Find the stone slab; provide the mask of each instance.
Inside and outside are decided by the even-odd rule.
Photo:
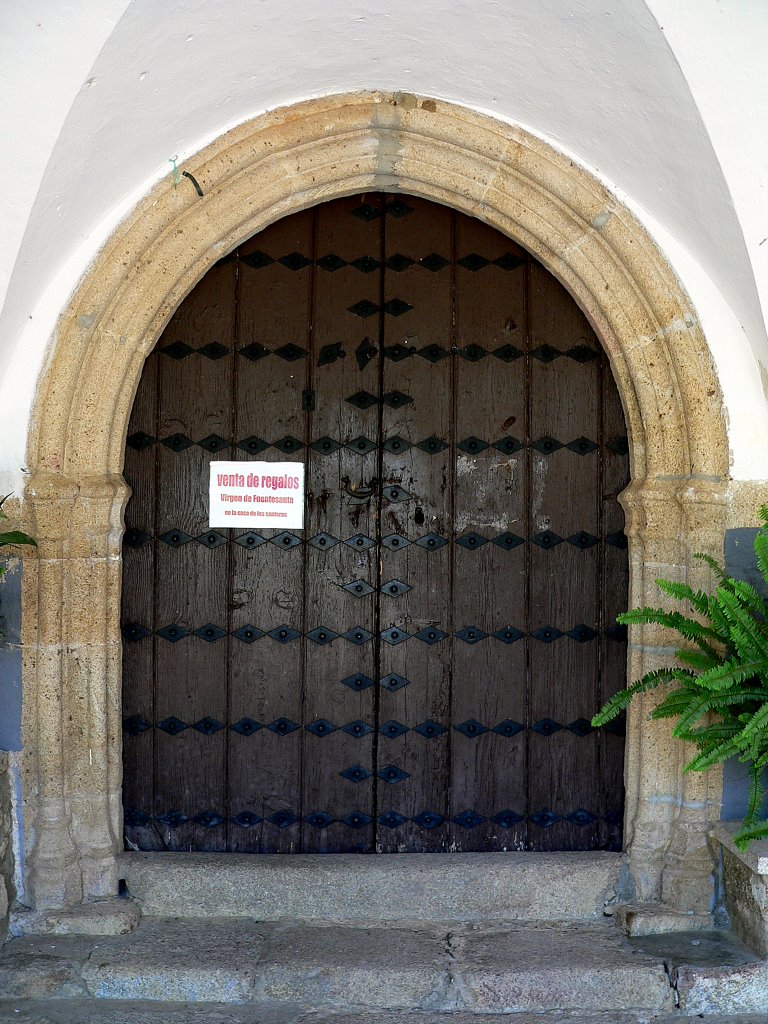
[[[734,930],[759,956],[768,957],[768,840],[755,841],[744,851],[739,850],[733,841],[733,835],[740,823],[720,822],[715,829],[715,840],[721,844],[724,903]]]
[[[427,920],[452,921],[600,919],[605,905],[618,897],[624,856],[610,853],[404,854],[370,856],[358,855],[224,855],[197,853],[132,853],[121,855],[118,871],[145,914],[156,916],[229,916],[261,919],[360,920],[362,907],[369,921]]]
[[[594,924],[573,923],[569,925],[506,926],[503,930],[468,930],[450,937],[455,966],[452,972],[452,985],[457,1002],[479,1012],[509,1013],[537,1009],[576,1009],[587,1010],[632,1009],[673,1010],[674,998],[662,958],[644,953],[630,944],[616,927]]]
[[[78,905],[72,908],[61,910],[23,911],[14,913],[11,925],[11,935],[33,934],[63,935],[76,934],[97,936],[126,934],[136,928],[141,918],[140,908],[135,901],[117,898]]]
[[[66,1000],[0,1000],[0,1024],[152,1024],[680,1024],[687,1019],[678,1014],[671,1017],[635,1012],[611,1012],[554,1011],[550,1013],[520,1013],[513,1016],[492,1014],[482,1016],[464,1013],[447,1014],[416,1011],[387,1011],[383,1013],[338,1013],[264,1004],[236,1005],[109,1001],[74,998]],[[765,1024],[765,1014],[709,1015],[705,1024]]]
[[[654,903],[627,904],[616,907],[613,914],[615,920],[629,937],[639,937],[655,935],[666,935],[679,932],[711,931],[716,927],[714,914],[685,913]]]
[[[147,999],[196,1002],[243,1002],[250,1000],[254,984],[254,974],[264,940],[264,929],[250,922],[239,922],[234,929],[229,922],[189,920],[145,920],[140,929],[121,940],[113,939],[97,943],[83,970],[83,979],[91,996],[109,999]]]
[[[718,1012],[735,1013],[762,1013],[763,1019],[768,1019],[768,962],[761,961],[736,968],[681,966],[675,971],[673,977],[679,996],[680,1009],[689,1016],[699,1014],[705,1015]]]

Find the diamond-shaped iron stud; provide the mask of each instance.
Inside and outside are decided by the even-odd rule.
[[[215,434],[211,434],[197,442],[199,446],[210,452],[215,453],[225,448],[230,447],[230,442],[219,435]]]
[[[470,625],[456,632],[455,636],[459,639],[469,644],[474,644],[486,638],[488,634],[474,625]]]
[[[247,549],[254,549],[266,543],[268,541],[264,537],[256,533],[251,531],[234,539],[235,543]]]
[[[230,821],[242,828],[251,828],[258,824],[263,820],[260,816],[249,811],[243,811],[230,818]]]
[[[492,634],[495,638],[507,644],[513,643],[519,640],[525,636],[525,633],[511,626],[501,628]]]
[[[414,638],[419,640],[429,645],[433,645],[441,641],[448,635],[437,627],[427,627],[414,634]]]
[[[389,673],[379,679],[379,684],[382,688],[391,692],[395,692],[403,688],[408,685],[410,681],[397,673]]]
[[[329,735],[337,729],[335,725],[329,721],[321,718],[305,726],[305,730],[310,733],[319,738],[323,738]]]
[[[393,579],[379,586],[380,591],[387,596],[396,598],[401,596],[412,589],[408,584],[396,579]]]
[[[599,447],[596,443],[582,436],[568,443],[566,447],[577,454],[583,456],[595,451]]]
[[[329,813],[322,811],[317,811],[305,816],[303,820],[307,824],[319,830],[327,827],[336,820]]]
[[[287,531],[284,531],[270,538],[269,542],[284,550],[289,550],[301,544],[301,539]]]
[[[353,811],[341,820],[341,822],[351,828],[358,829],[366,827],[372,822],[372,818],[368,815],[362,812],[357,811]]]
[[[416,354],[415,348],[409,348],[405,345],[397,344],[390,346],[384,348],[384,356],[394,362],[399,362]]]
[[[395,627],[391,627],[379,633],[379,636],[388,643],[392,645],[396,645],[405,641],[409,638],[409,634],[404,630]]]
[[[277,259],[279,263],[288,269],[294,271],[298,271],[305,268],[311,264],[311,260],[297,252],[293,252]]]
[[[474,343],[471,344],[460,349],[460,355],[465,359],[471,362],[477,362],[486,357],[488,354],[487,350],[480,346]]]
[[[171,736],[176,736],[188,728],[188,725],[175,716],[170,716],[157,723],[157,728]]]
[[[266,819],[277,827],[283,829],[288,827],[296,823],[301,819],[289,809],[284,809],[276,812],[271,815]]]
[[[381,544],[390,550],[396,551],[405,548],[411,543],[407,538],[397,534],[391,534],[381,539]]]
[[[366,723],[360,720],[356,720],[341,727],[342,731],[352,736],[357,739],[360,739],[373,732],[373,728]]]
[[[488,443],[481,439],[473,436],[470,436],[457,443],[457,448],[467,454],[478,454],[489,447]]]
[[[514,346],[510,344],[505,344],[495,349],[491,354],[503,362],[511,362],[519,358],[523,355],[523,352],[518,349]]]
[[[409,404],[413,403],[413,398],[399,391],[395,390],[387,393],[382,396],[382,402],[389,407],[397,409]]]
[[[335,440],[327,436],[323,436],[310,444],[310,447],[315,451],[321,454],[328,455],[338,451],[342,446]]]
[[[442,824],[445,820],[443,816],[434,812],[426,811],[413,817],[412,821],[420,827],[430,830]]]
[[[326,645],[339,637],[339,634],[329,628],[321,626],[307,633],[306,636],[315,643],[320,646]]]
[[[316,549],[322,551],[329,550],[339,543],[338,539],[324,532],[322,532],[314,536],[307,541],[307,544]]]
[[[326,271],[332,273],[347,266],[347,262],[334,254],[329,254],[316,260],[316,265]]]
[[[193,539],[191,536],[180,530],[170,530],[160,536],[159,540],[171,547],[179,547],[187,543]]]
[[[281,717],[268,724],[267,727],[270,731],[279,736],[286,736],[295,731],[300,729],[300,725],[285,717]]]
[[[532,731],[546,737],[550,736],[559,731],[563,728],[562,725],[550,718],[544,718],[534,723],[531,727]]]
[[[575,735],[581,738],[592,733],[594,730],[590,722],[584,718],[579,718],[567,725],[566,728]]]
[[[570,358],[579,363],[586,363],[595,359],[600,355],[597,351],[585,345],[579,345],[571,348],[565,354]]]
[[[357,579],[344,585],[342,589],[355,596],[360,598],[372,593],[373,593],[375,588],[370,585],[367,581],[361,579]]]
[[[126,441],[127,445],[137,451],[143,451],[150,447],[156,443],[156,438],[143,431],[138,431],[129,436]]]
[[[377,397],[369,392],[361,390],[348,397],[346,401],[357,408],[363,410],[367,410],[378,403]]]
[[[344,543],[355,550],[367,550],[375,545],[375,541],[368,537],[362,534],[356,534],[344,541]]]
[[[277,441],[273,442],[273,446],[286,454],[292,454],[304,447],[303,442],[291,435],[288,435]]]
[[[562,819],[549,809],[545,809],[529,816],[529,820],[540,827],[545,828],[550,827]]]
[[[255,436],[251,436],[239,441],[236,447],[250,454],[256,455],[270,447],[269,443]]]
[[[531,539],[533,543],[543,549],[548,550],[563,542],[563,538],[550,530],[545,530],[533,535]]]
[[[296,639],[300,636],[299,632],[285,624],[275,628],[268,633],[269,636],[281,643],[287,643]]]
[[[399,317],[406,313],[414,308],[410,303],[398,298],[393,298],[384,303],[382,308],[386,314],[395,317]]]
[[[358,627],[353,627],[342,635],[344,639],[358,646],[360,646],[373,638],[373,634],[362,627],[356,626]]]
[[[239,354],[250,361],[255,362],[270,355],[270,350],[258,343],[252,343],[239,349]]]
[[[423,257],[419,260],[419,265],[434,273],[438,272],[448,266],[450,261],[436,253],[431,253],[430,255]]]
[[[447,544],[447,540],[432,532],[419,538],[415,541],[416,544],[428,551],[434,551]]]
[[[160,440],[164,446],[177,453],[181,452],[192,446],[194,442],[183,434],[178,432]]]
[[[121,629],[121,634],[126,640],[133,641],[139,641],[150,635],[150,631],[143,626],[137,623],[126,623]]]
[[[379,733],[388,738],[392,739],[397,738],[409,731],[408,727],[394,720],[390,720],[379,726]]]
[[[499,812],[490,819],[501,828],[511,828],[525,820],[523,816],[514,811],[506,809]]]
[[[488,266],[490,261],[476,253],[471,253],[457,260],[458,265],[474,273]]]
[[[581,827],[586,826],[597,820],[596,816],[584,809],[578,809],[564,817],[566,821]]]
[[[545,643],[550,643],[563,636],[561,631],[551,626],[544,626],[529,634],[534,638]]]
[[[561,442],[554,438],[549,436],[542,436],[542,437],[531,443],[531,447],[543,454],[550,454],[562,448],[563,446]]]
[[[466,549],[473,550],[480,548],[487,543],[487,538],[474,532],[471,532],[456,539],[456,543]]]
[[[289,343],[274,350],[274,354],[288,362],[296,361],[307,356],[307,351],[292,343]]]
[[[130,547],[135,548],[141,547],[146,543],[151,540],[151,536],[143,531],[138,529],[129,529],[125,531],[124,539],[124,544]]]
[[[170,624],[156,631],[157,635],[170,642],[175,643],[184,638],[190,635],[189,630],[177,624]]]
[[[213,549],[227,543],[227,538],[221,534],[215,531],[209,531],[196,537],[195,539],[204,546]]]
[[[261,251],[257,250],[255,252],[240,256],[240,260],[253,269],[261,269],[275,262],[273,258]]]
[[[525,730],[525,725],[510,719],[507,719],[495,725],[491,731],[503,737],[510,738]]]
[[[531,351],[531,356],[539,361],[543,363],[549,363],[561,356],[563,353],[549,344],[544,344]]]
[[[578,624],[571,629],[567,631],[566,635],[581,643],[587,642],[595,638],[598,634],[596,630],[584,624]]]
[[[417,443],[416,447],[430,455],[438,454],[448,448],[448,444],[441,439],[433,435]]]
[[[194,349],[182,341],[177,341],[161,349],[162,353],[177,361],[183,360],[194,352]]]
[[[261,723],[247,716],[242,718],[230,726],[230,730],[247,737],[252,735],[263,727]]]
[[[133,715],[123,719],[123,730],[130,735],[135,736],[140,735],[147,730],[152,728],[151,723],[142,718],[140,715]]]
[[[374,680],[365,674],[357,673],[340,681],[342,684],[357,692],[361,692],[374,685]]]
[[[224,724],[209,716],[205,716],[193,724],[193,728],[203,735],[209,736],[225,728]]]
[[[398,812],[390,811],[379,815],[377,821],[383,826],[389,829],[394,829],[399,827],[405,823],[408,819]]]
[[[510,455],[515,453],[523,448],[524,446],[522,442],[512,436],[509,435],[499,439],[493,443],[493,447],[502,453]]]
[[[226,635],[226,631],[211,623],[209,623],[194,630],[193,634],[210,643],[211,643]]]
[[[411,443],[399,436],[395,436],[384,441],[382,447],[387,451],[395,454],[404,453],[411,447]]]
[[[436,738],[442,735],[447,731],[446,727],[435,721],[428,719],[414,728],[413,731],[427,739],[431,739]]]
[[[251,624],[247,624],[233,631],[232,635],[242,642],[250,644],[264,636],[264,632]]]
[[[411,258],[400,254],[395,254],[389,257],[386,261],[387,268],[396,272],[400,273],[407,269],[414,264],[415,261]]]
[[[466,810],[453,817],[452,821],[463,828],[468,829],[476,827],[483,823],[486,819],[476,812],[470,810]]]
[[[365,455],[376,449],[377,444],[366,437],[361,435],[352,439],[343,447],[358,454]]]
[[[512,550],[524,543],[524,538],[518,536],[510,532],[506,532],[499,535],[492,540],[493,543],[504,550]]]
[[[579,550],[585,550],[593,546],[598,543],[598,538],[585,531],[581,531],[566,538],[567,542]]]
[[[409,773],[395,765],[391,764],[383,767],[376,773],[379,778],[390,784],[394,784],[405,780],[410,777]]]
[[[470,719],[466,721],[454,726],[455,730],[466,737],[474,739],[489,731],[486,726],[474,719]]]
[[[419,350],[418,354],[431,363],[435,364],[450,356],[450,352],[434,343]]]
[[[168,828],[173,829],[180,827],[189,821],[189,817],[178,811],[170,810],[157,816],[156,820],[165,824]]]
[[[379,312],[379,306],[367,299],[364,299],[347,308],[350,313],[362,319],[366,319],[374,315]]]

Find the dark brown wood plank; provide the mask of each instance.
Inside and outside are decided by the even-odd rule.
[[[452,850],[523,849],[526,839],[526,639],[507,644],[493,634],[511,637],[526,630],[527,450],[516,445],[525,441],[526,423],[525,368],[526,254],[504,236],[480,222],[457,214],[455,251],[457,259],[455,441],[455,461],[453,606],[455,630],[452,703]],[[476,629],[489,635],[473,643]]]
[[[211,546],[197,539],[214,536],[208,528],[208,464],[214,456],[202,446],[185,442],[175,447],[163,442],[158,446],[156,531],[159,539],[173,530],[194,539],[178,544],[157,542],[155,630],[173,626],[191,633],[175,642],[156,634],[155,682],[157,722],[174,717],[188,726],[176,735],[158,727],[155,740],[157,761],[156,816],[177,811],[190,819],[186,824],[166,829],[168,847],[182,849],[222,850],[226,848],[225,757],[227,707],[228,637],[209,642],[192,632],[208,624],[227,631],[228,543]],[[212,268],[179,308],[158,345],[159,385],[158,435],[164,440],[180,434],[193,443],[214,435],[231,439],[232,354],[213,360],[196,350],[212,343],[232,347],[235,274],[233,262]],[[167,346],[181,343],[193,348],[195,352],[177,359]],[[217,722],[211,735],[192,726],[207,719]],[[190,820],[208,811],[212,827]]]
[[[379,692],[378,799],[379,821],[377,849],[385,853],[399,850],[428,851],[446,849],[448,833],[449,793],[451,630],[450,592],[451,542],[426,548],[414,542],[432,533],[448,542],[451,534],[453,474],[451,440],[453,311],[452,212],[407,195],[400,200],[412,211],[400,216],[387,215],[384,226],[387,263],[383,292],[385,302],[405,302],[414,308],[397,315],[386,313],[383,322],[384,361],[382,367],[384,395],[400,392],[410,400],[399,405],[382,404],[382,488],[381,538],[404,537],[413,542],[406,546],[381,546],[380,630],[411,635],[405,642],[390,643],[384,638],[380,644]],[[434,628],[448,634],[440,643],[429,644],[414,635]],[[437,438],[439,451],[426,451],[416,446],[429,438]],[[398,597],[390,593],[394,580],[412,588]],[[440,347],[442,358],[430,361],[431,346]],[[401,197],[390,196],[387,203],[397,202]],[[404,449],[391,450],[399,441]]]
[[[596,845],[598,834],[596,795],[597,738],[583,723],[591,717],[597,702],[599,605],[598,600],[600,544],[589,542],[583,549],[568,540],[581,534],[599,537],[600,487],[600,346],[583,315],[557,281],[539,265],[533,263],[530,274],[531,392],[531,523],[530,570],[531,630],[552,628],[564,634],[550,643],[545,637],[531,639],[530,658],[529,806],[530,842],[533,849],[584,849]],[[594,447],[582,455],[566,446],[584,436]],[[536,445],[546,447],[545,436],[562,444],[550,453],[538,451]],[[582,351],[581,359],[562,354],[550,360],[545,345],[560,353]],[[577,626],[586,629],[583,642],[567,634]],[[565,819],[577,812],[588,812],[583,824]],[[555,721],[560,727],[548,735],[545,721]],[[553,535],[558,539],[544,547],[540,542]],[[548,812],[560,819],[549,825]]]
[[[329,644],[307,642],[305,658],[304,735],[302,849],[306,852],[371,852],[373,839],[374,793],[373,759],[376,687],[366,682],[376,679],[376,641],[372,638],[358,645],[343,636],[356,629],[372,637],[376,628],[378,487],[372,482],[378,473],[379,404],[364,409],[346,400],[362,391],[380,397],[378,315],[361,316],[348,310],[362,302],[379,303],[380,271],[370,267],[380,259],[381,218],[362,219],[352,212],[364,204],[358,196],[318,207],[315,213],[315,258],[320,261],[315,278],[311,370],[315,409],[309,416],[312,442],[327,438],[342,446],[331,452],[308,448],[308,516],[305,536],[310,539],[324,533],[340,541],[325,549],[308,544],[306,580],[307,631],[325,627],[340,635]],[[348,447],[359,437],[372,442],[371,451]],[[380,197],[365,197],[364,202],[380,210]],[[359,535],[370,540],[359,545],[344,543]],[[343,589],[350,583],[362,587],[363,594]],[[335,731],[323,732],[323,722],[330,722]]]
[[[243,852],[299,852],[301,827],[301,756],[304,720],[302,674],[303,639],[279,640],[282,626],[301,635],[304,631],[304,579],[306,551],[303,543],[281,546],[268,541],[252,545],[233,543],[233,573],[231,593],[233,631],[252,626],[266,634],[254,642],[233,640],[230,689],[230,723],[247,732],[231,729],[228,782],[231,813],[245,824],[232,823],[229,848]],[[306,415],[302,410],[302,391],[308,387],[312,268],[312,211],[306,211],[274,224],[242,246],[239,252],[239,273],[235,394],[235,429],[238,441],[246,447],[235,449],[236,460],[270,462],[299,461],[305,459]],[[251,532],[264,539],[278,536],[283,530],[258,528],[236,531],[241,539]],[[273,444],[291,436],[303,445],[291,455]],[[264,450],[253,441],[254,450],[248,451],[249,437],[270,443]],[[247,720],[261,726],[249,736]],[[302,530],[286,531],[303,540]],[[285,345],[295,346],[297,351],[283,350]],[[278,640],[268,634],[276,629]]]
[[[606,356],[603,356],[603,393],[602,558],[602,624],[600,678],[598,701],[600,705],[627,683],[627,649],[625,628],[616,626],[616,615],[627,609],[629,576],[628,555],[624,530],[624,513],[616,498],[629,482],[629,459],[625,420],[617,388]],[[624,796],[623,776],[625,747],[623,731],[625,718],[619,720],[600,730],[598,736],[598,754],[600,783],[599,804],[602,818],[600,846],[611,850],[621,850]]]
[[[132,491],[126,510],[123,555],[124,586],[122,595],[123,657],[123,745],[124,767],[123,803],[126,813],[125,836],[142,850],[162,849],[162,841],[152,818],[154,811],[154,745],[155,741],[154,684],[153,670],[155,641],[151,633],[154,621],[155,528],[156,503],[155,476],[158,443],[150,441],[157,436],[157,353],[153,351],[147,359],[130,418],[125,456],[124,475]],[[131,639],[131,626],[148,630],[150,634],[136,640]]]

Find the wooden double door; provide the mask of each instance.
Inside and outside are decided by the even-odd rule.
[[[145,367],[127,435],[125,475],[134,492],[126,513],[123,592],[125,811],[126,838],[141,849],[283,852],[618,849],[621,845],[623,740],[620,727],[594,731],[588,721],[606,697],[625,683],[626,641],[614,618],[627,604],[626,544],[617,494],[628,481],[627,438],[620,402],[605,354],[583,314],[558,282],[524,250],[481,222],[408,195],[367,194],[338,200],[286,218],[249,240],[207,274],[178,309]],[[208,464],[212,460],[302,461],[307,485],[304,530],[209,529],[207,505]]]

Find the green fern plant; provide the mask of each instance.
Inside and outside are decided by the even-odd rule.
[[[768,763],[768,606],[751,584],[726,575],[721,566],[707,554],[694,556],[708,564],[719,583],[712,596],[683,584],[660,579],[656,582],[662,592],[686,604],[693,615],[653,608],[637,608],[617,617],[624,624],[658,624],[672,629],[684,639],[685,645],[675,652],[678,666],[651,671],[625,689],[615,694],[592,720],[593,727],[604,725],[620,714],[636,694],[670,683],[674,684],[651,714],[654,719],[677,718],[672,735],[695,745],[698,752],[685,767],[685,771],[704,771],[733,757],[748,766],[749,786],[748,809],[734,842],[743,850],[754,839],[768,837],[768,821],[759,817],[765,793],[762,777]],[[758,567],[768,586],[768,504],[759,508],[760,529],[753,544]]]

